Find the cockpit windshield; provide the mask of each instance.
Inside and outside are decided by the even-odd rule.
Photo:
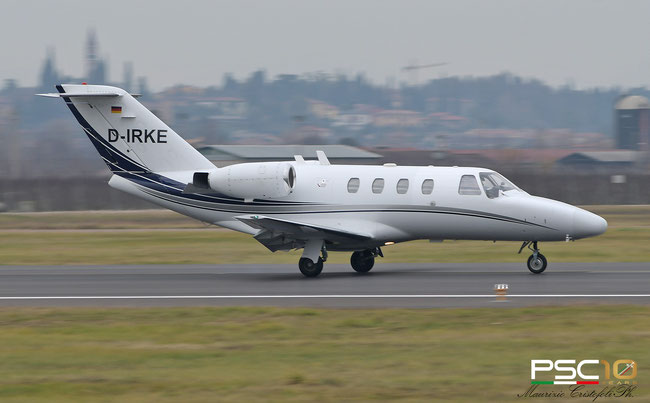
[[[499,174],[494,172],[483,172],[479,174],[481,182],[486,194],[490,198],[497,198],[500,191],[506,192],[512,190],[517,190],[517,187],[515,186],[505,178]]]

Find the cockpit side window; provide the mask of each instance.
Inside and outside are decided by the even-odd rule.
[[[516,187],[506,179],[502,176],[496,173],[492,172],[483,172],[479,174],[481,181],[481,183],[488,198],[497,198],[500,191],[507,191],[516,189]]]
[[[480,173],[481,183],[488,198],[492,199],[493,198],[497,198],[499,195],[499,189],[497,184],[492,179],[489,174],[485,173]]]
[[[463,175],[460,181],[458,193],[462,195],[480,195],[481,191],[475,176],[473,175]]]

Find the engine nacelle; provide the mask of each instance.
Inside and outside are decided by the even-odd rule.
[[[283,197],[289,195],[294,187],[296,178],[295,170],[291,164],[283,162],[268,162],[266,163],[245,163],[232,165],[217,169],[208,173],[207,178],[207,185],[212,189],[222,194],[247,200],[256,199],[269,199]]]

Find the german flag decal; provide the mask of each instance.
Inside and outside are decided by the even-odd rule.
[[[122,112],[122,107],[120,106],[112,106],[111,109],[111,113],[118,113],[118,114]]]

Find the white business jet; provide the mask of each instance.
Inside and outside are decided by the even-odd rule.
[[[519,253],[527,246],[532,252],[526,265],[532,273],[540,274],[547,268],[547,259],[539,252],[538,241],[568,241],[603,234],[608,224],[603,218],[582,209],[560,202],[530,195],[491,169],[467,167],[402,166],[331,165],[323,152],[317,152],[317,160],[307,160],[298,155],[290,162],[243,163],[217,168],[208,160],[126,91],[115,87],[94,85],[58,85],[58,93],[40,95],[63,99],[113,174],[108,185],[161,206],[202,221],[249,234],[271,251],[303,249],[298,268],[307,278],[320,275],[329,251],[351,251],[351,268],[360,273],[370,272],[377,256],[383,256],[381,246],[419,239],[438,241],[456,239],[522,242]]]

